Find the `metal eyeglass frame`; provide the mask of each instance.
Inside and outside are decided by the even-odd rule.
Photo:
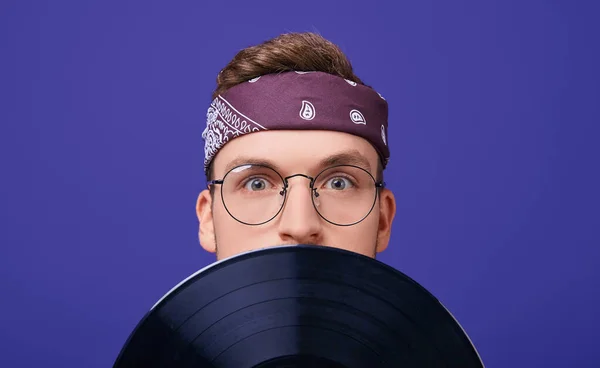
[[[320,217],[327,222],[337,226],[351,226],[362,222],[372,211],[375,206],[379,193],[379,189],[384,188],[385,186],[385,182],[376,180],[370,172],[363,168],[355,165],[343,164],[331,166],[324,169],[313,178],[313,177],[300,173],[291,175],[284,178],[276,170],[269,166],[249,163],[250,164],[241,164],[229,170],[222,179],[213,180],[207,181],[207,186],[216,185],[222,185],[229,174],[240,167],[249,166],[254,166],[263,167],[271,170],[277,174],[283,183],[284,185],[279,194],[285,197],[279,210],[269,219],[263,222],[255,224],[242,221],[235,217],[228,209],[224,199],[223,190],[220,191],[220,195],[223,205],[227,212],[232,218],[241,223],[250,226],[257,226],[262,225],[271,221],[279,215],[285,206],[287,199],[287,191],[289,186],[288,179],[299,176],[310,180],[309,187],[311,191],[311,201],[315,210]],[[376,188],[373,203],[365,216],[356,222],[349,224],[338,224],[327,219],[320,213],[315,202],[315,198],[319,196],[316,188],[314,188],[314,184],[317,178],[326,171],[330,170],[336,167],[351,167],[359,169],[367,173],[372,180]]]

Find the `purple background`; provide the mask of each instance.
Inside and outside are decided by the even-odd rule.
[[[317,31],[340,45],[350,58],[358,75],[381,92],[391,104],[389,129],[392,157],[386,180],[397,195],[399,205],[391,246],[379,259],[402,270],[433,292],[456,316],[472,338],[488,367],[600,367],[599,175],[598,148],[600,109],[598,6],[590,1],[365,1],[357,5],[320,1],[289,2],[217,1],[0,1],[0,292],[0,367],[110,367],[132,328],[154,302],[183,278],[214,260],[198,246],[194,203],[203,186],[201,133],[216,74],[238,50],[287,31]]]

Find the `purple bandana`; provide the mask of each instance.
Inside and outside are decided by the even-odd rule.
[[[244,134],[268,130],[329,130],[349,133],[366,139],[374,146],[380,156],[383,166],[387,164],[390,155],[387,138],[388,105],[384,98],[371,88],[327,73],[319,72],[284,72],[286,73],[264,75],[232,87],[223,94],[214,99],[207,113],[207,126],[202,135],[205,142],[205,156],[204,165],[206,171],[217,152],[229,141]]]

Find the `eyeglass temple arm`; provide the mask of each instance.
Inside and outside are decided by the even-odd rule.
[[[211,181],[207,181],[207,186],[210,187],[212,185],[219,185],[223,184],[223,180],[209,180]]]

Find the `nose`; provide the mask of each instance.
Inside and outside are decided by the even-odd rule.
[[[320,217],[313,206],[311,189],[309,189],[306,181],[301,178],[296,178],[293,180],[288,180],[288,187],[287,194],[278,225],[279,236],[282,242],[289,244],[320,244],[322,241],[322,222]]]

